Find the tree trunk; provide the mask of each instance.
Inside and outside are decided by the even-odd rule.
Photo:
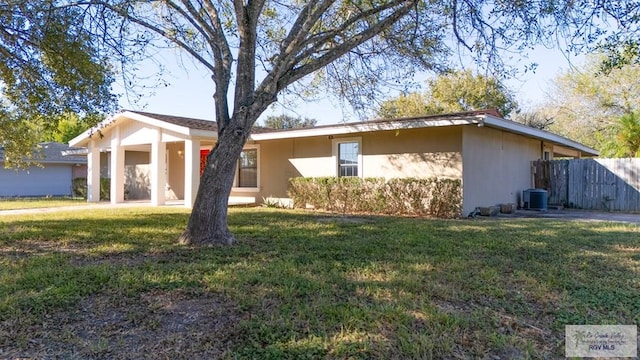
[[[207,157],[207,163],[203,173],[194,205],[187,227],[178,240],[180,244],[189,244],[201,246],[226,245],[232,245],[236,242],[233,234],[229,231],[227,220],[228,200],[232,188],[238,160],[249,134],[249,130],[244,130],[236,121],[232,121],[219,135],[218,141],[212,151]]]

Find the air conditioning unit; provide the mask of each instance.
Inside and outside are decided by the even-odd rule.
[[[523,192],[523,208],[529,210],[534,210],[547,211],[547,191],[543,189],[529,189],[524,191]]]

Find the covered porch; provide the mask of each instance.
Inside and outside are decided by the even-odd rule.
[[[148,202],[152,205],[179,204],[189,208],[193,207],[199,184],[205,157],[215,144],[217,137],[216,123],[211,121],[137,112],[126,111],[104,121],[95,128],[87,131],[71,141],[72,146],[86,147],[88,163],[87,174],[87,202],[100,202],[100,178],[110,178],[110,203],[117,204],[127,201]],[[247,204],[255,202],[255,198],[240,196],[230,197],[230,204]]]

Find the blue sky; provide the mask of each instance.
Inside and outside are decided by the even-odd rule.
[[[187,63],[180,66],[177,60],[171,53],[163,57],[162,62],[169,71],[162,78],[167,84],[144,93],[143,99],[139,104],[129,102],[125,96],[121,96],[120,105],[123,109],[141,110],[151,112],[213,120],[214,116],[213,89],[213,83],[208,73],[203,69]],[[516,65],[534,62],[538,64],[536,71],[527,73],[505,83],[516,93],[517,100],[521,108],[527,109],[543,101],[550,81],[561,71],[565,71],[571,66],[581,65],[582,58],[566,58],[559,49],[547,49],[539,46],[526,57],[514,59]],[[325,99],[312,103],[298,103],[292,108],[285,109],[281,106],[275,106],[268,110],[266,114],[275,114],[286,113],[290,115],[313,118],[317,119],[319,125],[358,120],[348,109],[343,109],[338,102]],[[143,71],[155,71],[155,67],[149,65],[148,69],[142,68]],[[427,78],[429,74],[423,74],[422,78]]]

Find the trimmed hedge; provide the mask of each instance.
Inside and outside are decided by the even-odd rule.
[[[309,178],[297,177],[289,180],[289,187],[288,194],[293,200],[295,207],[304,208],[310,205],[317,209],[345,213],[356,213],[360,212],[382,214],[407,215],[429,215],[444,218],[455,218],[460,216],[462,209],[462,194],[461,181],[457,179],[420,178],[395,178],[387,181],[383,178],[333,177],[323,177]]]
[[[76,178],[72,180],[72,188],[73,196],[87,198],[87,178],[82,177],[80,178]],[[100,178],[100,200],[110,200],[110,178]]]

